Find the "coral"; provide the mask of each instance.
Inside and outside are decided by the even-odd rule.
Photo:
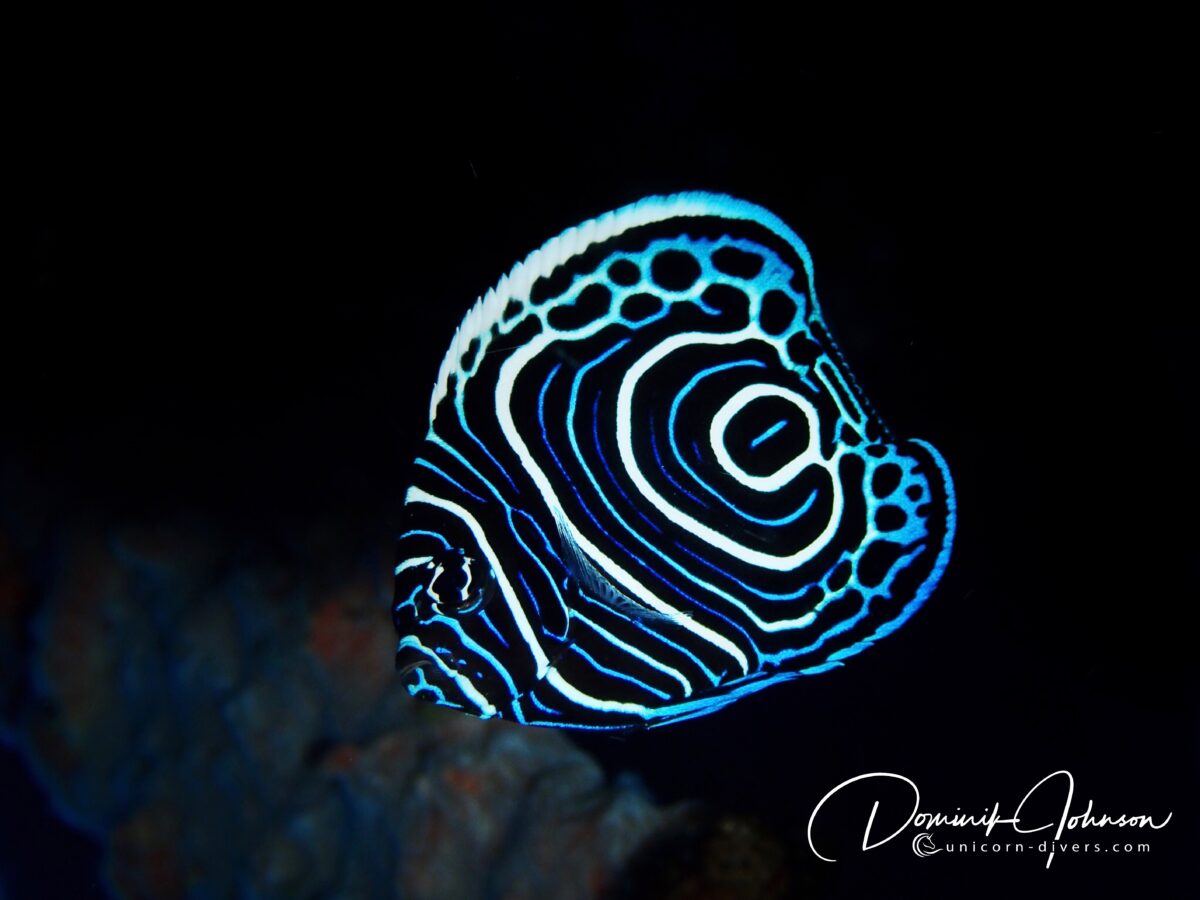
[[[8,659],[24,659],[0,679],[6,727],[64,818],[102,841],[106,882],[118,896],[150,898],[195,896],[472,898],[489,896],[585,899],[609,889],[636,847],[679,815],[657,807],[630,779],[610,783],[593,760],[557,733],[474,719],[414,704],[398,687],[393,669],[388,545],[349,540],[344,529],[322,526],[288,541],[259,540],[203,527],[77,525],[36,541],[0,538],[0,643]],[[26,569],[47,573],[33,582]]]

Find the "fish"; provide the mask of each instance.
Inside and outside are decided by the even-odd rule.
[[[862,392],[826,325],[816,297],[810,251],[791,227],[764,207],[723,194],[697,191],[645,198],[565,230],[520,262],[466,312],[440,367],[430,401],[429,429],[413,464],[398,537],[394,608],[399,679],[410,696],[476,716],[535,726],[615,731],[659,726],[705,715],[775,684],[832,670],[902,626],[923,605],[947,569],[957,518],[950,468],[930,442],[895,438]]]

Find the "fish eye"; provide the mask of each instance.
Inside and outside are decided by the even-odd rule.
[[[432,558],[426,565],[428,582],[425,591],[436,612],[443,615],[465,615],[479,610],[490,598],[496,587],[496,576],[486,560],[469,555],[464,548],[450,548]]]

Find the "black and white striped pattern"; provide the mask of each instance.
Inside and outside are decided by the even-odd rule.
[[[445,358],[431,401],[431,423],[406,500],[409,527],[400,540],[395,618],[401,640],[397,659],[411,694],[475,714],[559,727],[624,728],[697,716],[780,680],[827,670],[902,624],[923,603],[947,564],[954,523],[953,491],[946,465],[928,443],[893,440],[867,405],[823,325],[813,289],[811,261],[802,242],[784,223],[761,207],[720,195],[696,193],[650,198],[569,230],[523,261],[468,313]]]

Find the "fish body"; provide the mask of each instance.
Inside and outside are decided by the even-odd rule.
[[[443,361],[431,398],[429,431],[414,466],[396,567],[397,664],[410,695],[473,714],[541,726],[600,729],[653,726],[701,715],[776,683],[830,670],[901,626],[922,605],[947,567],[954,530],[955,502],[949,469],[931,444],[893,438],[863,396],[826,328],[816,299],[809,251],[789,226],[764,208],[724,195],[697,192],[647,198],[563,232],[520,263],[468,311]]]

